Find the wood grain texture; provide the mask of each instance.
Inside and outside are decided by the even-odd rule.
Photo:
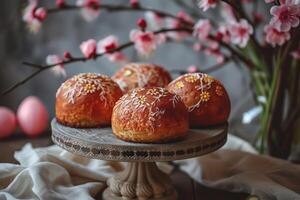
[[[73,153],[87,157],[96,159],[120,161],[140,161],[145,162],[178,160],[200,156],[214,151],[223,146],[227,139],[227,124],[226,124],[212,128],[202,129],[193,129],[189,130],[187,137],[182,140],[170,143],[158,144],[152,144],[134,143],[123,141],[115,137],[110,127],[104,128],[80,129],[63,126],[54,119],[51,124],[52,128],[52,138],[54,142],[61,147]]]

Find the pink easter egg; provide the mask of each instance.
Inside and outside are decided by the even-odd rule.
[[[29,96],[23,100],[19,106],[17,113],[17,116],[20,127],[24,133],[31,137],[34,137],[42,133],[47,128],[48,124],[49,115],[47,110],[43,103],[38,98],[33,96]]]
[[[15,130],[16,128],[16,118],[14,112],[13,112],[9,109],[5,107],[0,107],[0,139],[3,138],[10,136]]]

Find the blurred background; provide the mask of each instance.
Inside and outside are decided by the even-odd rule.
[[[140,17],[144,17],[143,13],[124,12],[110,13],[102,10],[100,15],[95,21],[88,23],[81,17],[78,11],[67,11],[48,16],[41,29],[37,34],[33,34],[26,28],[26,24],[22,21],[22,12],[28,1],[22,0],[15,1],[3,0],[0,9],[0,58],[1,62],[0,73],[0,91],[3,91],[32,72],[33,69],[22,65],[22,61],[28,61],[43,64],[47,55],[52,54],[58,54],[62,55],[64,51],[69,51],[75,56],[81,56],[79,46],[82,41],[92,38],[99,40],[111,34],[116,35],[120,40],[121,44],[129,40],[129,31],[136,27],[136,20]],[[229,63],[220,69],[209,74],[220,80],[226,88],[230,96],[232,108],[230,119],[230,132],[252,142],[257,128],[254,122],[249,125],[241,125],[241,120],[244,112],[252,108],[253,104],[252,96],[250,92],[249,78],[246,69],[233,63]],[[192,47],[183,43],[177,43],[171,42],[160,46],[154,54],[147,59],[139,57],[133,48],[128,48],[124,52],[131,61],[139,61],[155,63],[163,66],[169,70],[176,69],[185,69],[191,65],[195,65],[200,69],[204,69],[214,64],[214,60],[200,53],[193,51]],[[1,96],[0,102],[0,106],[6,106],[16,111],[21,101],[25,98],[32,95],[39,97],[46,107],[50,114],[50,120],[54,117],[55,94],[57,89],[65,79],[60,77],[56,77],[51,71],[45,71],[20,87],[5,96]],[[121,67],[103,57],[96,60],[83,63],[77,63],[66,66],[67,78],[72,76],[81,72],[95,72],[105,74],[111,76]],[[148,1],[143,0],[141,3],[146,6],[156,8],[162,10],[167,10],[175,15],[181,8],[173,1],[158,1],[160,0]],[[55,7],[55,1],[40,1],[39,5],[47,7]],[[127,0],[103,1],[103,3],[116,4],[124,3],[128,4]],[[172,74],[174,79],[179,74]],[[70,3],[76,2],[69,0]]]

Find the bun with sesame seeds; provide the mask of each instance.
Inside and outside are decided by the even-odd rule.
[[[129,63],[122,68],[118,71],[115,74],[112,78],[114,81],[118,83],[120,87],[125,93],[129,91],[131,89],[137,88],[152,87],[166,87],[171,80],[172,80],[170,75],[168,71],[167,71],[162,67],[158,65],[146,63]]]
[[[112,119],[112,129],[114,134],[119,138],[126,141],[144,143],[161,143],[176,140],[185,137],[187,133],[189,125],[188,118],[188,113],[187,109],[179,96],[169,92],[164,88],[154,87],[152,88],[138,88],[130,91],[122,97],[116,104],[113,110]]]
[[[56,97],[56,118],[59,123],[72,127],[82,128],[86,128],[99,127],[106,126],[111,124],[111,117],[113,108],[118,99],[122,96],[122,92],[118,85],[110,78],[104,75],[92,73],[83,73],[77,75],[66,81],[61,85],[57,92]]]
[[[209,126],[221,124],[226,122],[229,116],[230,112],[230,100],[228,95],[224,87],[221,82],[210,76],[206,74],[200,73],[191,73],[180,76],[176,79],[170,83],[166,88],[172,93],[179,95],[185,104],[189,111],[189,115],[190,125],[193,127]]]

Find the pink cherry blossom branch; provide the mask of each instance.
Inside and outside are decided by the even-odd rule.
[[[255,35],[255,23],[249,18],[242,5],[242,4],[235,3],[230,0],[221,0],[231,6],[235,11],[240,19],[243,18],[247,20],[251,25],[253,28],[253,35],[250,35],[250,38],[253,43],[255,47],[258,52],[262,53],[261,48],[261,46],[257,40],[254,35]]]
[[[140,5],[138,7],[134,7],[121,5],[114,5],[104,4],[100,4],[99,10],[100,9],[101,11],[101,9],[105,10],[109,12],[120,12],[124,11],[143,12],[148,11],[153,12],[163,17],[169,17],[175,19],[188,26],[193,26],[193,23],[191,23],[182,19],[182,18],[176,16],[176,15],[152,8],[144,7]],[[47,11],[48,14],[53,13],[55,13],[66,10],[74,10],[84,8],[84,6],[80,6],[74,5],[65,4],[63,7],[59,8],[48,8]]]
[[[121,45],[117,48],[109,50],[103,53],[95,54],[96,55],[91,58],[81,57],[72,57],[67,60],[60,62],[48,65],[41,65],[27,62],[23,62],[24,65],[32,67],[37,69],[36,71],[31,74],[2,92],[2,96],[9,93],[15,89],[22,85],[42,72],[55,66],[60,65],[65,65],[70,64],[76,62],[84,62],[88,60],[95,59],[109,53],[113,53],[124,49],[133,45],[135,43],[131,42],[128,42],[122,45]],[[231,54],[237,57],[246,64],[246,66],[250,67],[255,67],[254,63],[229,45],[223,42],[217,41],[221,43],[219,44],[231,52]],[[161,33],[172,32],[179,32],[181,31],[193,33],[193,29],[191,28],[175,28],[173,29],[163,29],[153,32],[156,35]],[[214,66],[215,69],[218,66]],[[213,37],[210,38],[214,39]]]
[[[150,11],[155,13],[161,16],[169,17],[177,20],[181,23],[182,23],[183,27],[188,27],[192,28],[195,24],[192,21],[186,20],[181,17],[162,11],[155,9],[144,7],[139,4],[136,6],[113,5],[106,4],[100,4],[99,7],[95,8],[96,9],[104,9],[111,12],[120,11],[142,11],[142,12],[146,11]],[[49,13],[53,13],[58,12],[64,10],[68,10],[85,8],[85,6],[81,6],[66,4],[65,3],[62,7],[52,8],[47,9],[48,14]],[[221,45],[233,53],[248,65],[252,67],[254,64],[237,50],[236,50],[230,46],[224,43]],[[254,37],[250,36],[256,48],[259,49],[259,44],[255,39]],[[221,0],[232,6],[235,6],[235,4],[228,0]],[[234,7],[236,10],[236,12],[240,12],[239,11],[238,7]],[[245,14],[245,18],[251,23],[250,18],[249,20]]]
[[[247,67],[251,68],[255,68],[255,64],[249,59],[242,54],[237,50],[228,44],[222,41],[219,41],[214,38],[215,37],[210,36],[209,38],[216,41],[220,43],[221,47],[222,46],[231,52],[232,54],[233,55],[240,59],[242,61],[247,65]]]
[[[237,0],[237,4],[236,4],[229,0],[221,0],[224,2],[230,5],[237,13],[240,18],[244,18],[245,19],[254,27],[254,25],[252,21],[248,16],[244,10],[240,1],[239,3]]]
[[[253,30],[254,34],[249,36],[251,37],[250,38],[254,45],[257,50],[260,51],[261,49],[260,45],[256,38],[254,36],[255,32],[255,28],[256,28],[254,23],[253,22],[248,16],[243,8],[241,3],[239,1],[237,4],[233,2],[232,2],[229,0],[221,0],[224,2],[231,6],[232,6],[232,7],[238,15],[239,20],[240,19],[243,18],[247,20],[251,25],[253,28]],[[262,53],[261,51],[260,53]]]
[[[229,57],[225,57],[224,61],[221,63],[217,63],[209,67],[204,68],[206,69],[201,70],[197,70],[196,72],[207,73],[209,73],[222,68],[225,65],[231,61],[232,57],[231,56]],[[175,70],[170,70],[171,74],[172,73],[184,74],[188,72],[186,70],[174,69]]]
[[[59,65],[65,65],[77,62],[84,62],[89,60],[94,59],[94,60],[106,54],[117,52],[134,45],[134,42],[128,42],[116,48],[107,51],[103,53],[94,54],[96,55],[91,58],[81,57],[72,57],[69,59],[61,62],[48,65],[44,65],[36,64],[28,62],[23,62],[24,65],[32,67],[37,69],[36,71],[31,74],[2,92],[2,95],[5,95],[9,93],[20,86],[24,84],[37,75],[46,70],[56,66]],[[161,33],[172,32],[192,32],[192,29],[188,28],[176,28],[172,29],[163,29],[156,31],[152,32],[156,35]]]
[[[204,18],[204,16],[198,11],[200,10],[194,10],[197,9],[197,5],[196,7],[193,7],[189,5],[184,1],[179,0],[175,0],[174,3],[178,5],[178,7],[186,9],[184,10],[188,12],[189,12],[190,15],[195,18]]]

